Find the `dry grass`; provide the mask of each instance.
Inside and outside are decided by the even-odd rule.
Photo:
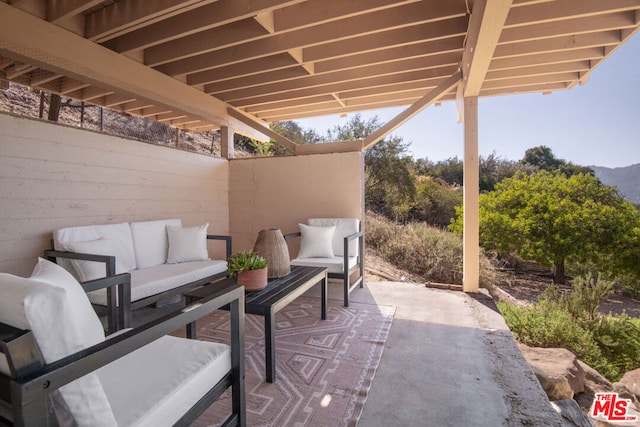
[[[457,284],[462,284],[462,264],[463,258],[462,241],[460,237],[449,232],[421,223],[397,224],[377,215],[368,212],[366,222],[366,244],[372,248],[384,259],[401,269],[421,278],[426,282]],[[481,265],[480,282],[483,287],[491,287],[494,282],[495,275],[489,260],[481,255]]]

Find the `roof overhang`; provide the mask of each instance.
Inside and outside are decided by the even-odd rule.
[[[592,70],[639,29],[640,23],[640,0],[356,0],[345,2],[321,0],[160,0],[149,2],[130,0],[0,0],[0,80],[12,81],[166,123],[179,128],[206,130],[227,126],[239,133],[262,139],[270,135],[264,129],[270,122],[407,105],[405,112],[385,127],[388,132],[433,102],[472,96],[480,97],[533,92],[545,93],[567,89],[586,81]],[[373,137],[350,147],[361,150],[375,142]],[[449,84],[459,74],[463,86]],[[299,154],[310,149],[291,146]]]

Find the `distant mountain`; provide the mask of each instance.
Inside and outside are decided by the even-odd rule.
[[[636,204],[640,204],[640,164],[636,164],[630,166],[614,168],[610,168],[597,166],[590,166],[594,171],[596,176],[603,184],[616,187],[621,195],[626,199]]]

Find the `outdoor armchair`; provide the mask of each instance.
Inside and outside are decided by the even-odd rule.
[[[323,266],[327,268],[329,278],[343,279],[344,306],[348,306],[350,292],[357,286],[363,287],[364,267],[364,236],[359,219],[355,218],[312,218],[307,220],[307,224],[299,224],[300,231],[284,235],[286,241],[300,236],[300,247],[297,257],[291,261],[291,265],[312,266]]]
[[[85,426],[144,426],[189,425],[228,388],[232,386],[230,415],[222,425],[245,425],[244,364],[244,289],[234,283],[220,289],[205,299],[142,326],[122,331],[105,338],[103,328],[82,288],[70,274],[52,262],[40,259],[31,277],[24,278],[0,272],[0,419],[18,426],[70,425]],[[230,306],[231,345],[200,341],[168,335],[214,310]],[[126,273],[115,276],[125,288],[129,286],[130,275]]]

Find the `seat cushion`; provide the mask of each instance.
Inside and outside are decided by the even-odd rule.
[[[305,266],[320,267],[326,267],[328,273],[344,274],[344,261],[343,257],[332,257],[330,258],[305,258],[303,259],[297,258],[291,261],[291,265]],[[348,268],[350,269],[354,267],[357,263],[357,257],[348,257]]]
[[[318,226],[335,226],[336,228],[332,242],[334,254],[336,256],[344,256],[344,238],[359,231],[359,219],[355,218],[311,218],[307,220],[307,225]],[[355,239],[349,242],[348,251],[349,249],[349,256],[358,256],[358,240]]]
[[[225,344],[192,340],[170,336],[165,336],[101,368],[98,373],[119,425],[124,426],[147,426],[172,425],[231,369],[231,352],[229,346]]]
[[[221,273],[226,272],[227,266],[226,261],[218,260],[207,260],[184,263],[174,264],[165,264],[138,270],[131,271],[131,300],[132,302],[188,284],[194,281],[198,280]],[[106,290],[98,290],[88,294],[90,301],[95,304],[107,305]]]
[[[163,220],[136,222],[130,223],[137,268],[141,269],[163,264],[167,261],[168,248],[167,225],[178,227],[182,227],[182,223],[180,219]]]
[[[101,325],[79,283],[66,271],[57,265],[43,259],[39,259],[31,277],[26,278],[0,273],[0,321],[18,328],[31,330],[47,364],[77,352],[104,340],[104,333]],[[64,426],[116,426],[110,406],[97,374],[91,373],[68,384],[53,393],[54,408],[60,424]]]
[[[116,261],[121,263],[125,271],[130,271],[136,268],[136,263],[132,237],[130,227],[128,223],[121,223],[117,224],[95,225],[62,228],[57,230],[53,233],[54,247],[56,250],[67,251],[72,251],[69,245],[70,242],[84,242],[93,241],[102,238],[106,238],[110,239],[116,257]],[[73,274],[77,279],[81,280],[76,273],[68,259],[60,258],[58,261],[60,265]]]

